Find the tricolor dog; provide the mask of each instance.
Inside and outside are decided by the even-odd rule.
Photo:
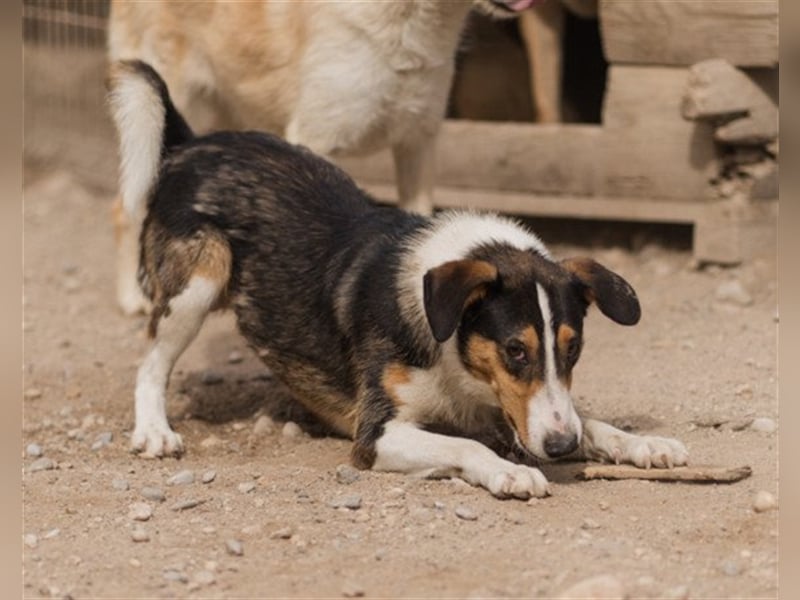
[[[500,424],[519,453],[545,461],[569,455],[658,467],[686,464],[688,452],[678,440],[629,434],[602,422],[580,419],[569,394],[573,369],[581,354],[584,316],[592,303],[607,317],[623,325],[635,325],[641,314],[635,291],[622,278],[587,257],[555,260],[537,237],[509,218],[455,211],[428,218],[374,203],[344,172],[304,148],[261,132],[219,132],[196,138],[173,105],[160,75],[143,62],[115,62],[109,78],[111,108],[121,141],[121,189],[125,201],[147,208],[142,230],[139,279],[152,304],[151,329],[155,341],[137,373],[132,449],[148,456],[176,455],[184,451],[181,437],[168,425],[165,408],[167,384],[173,365],[198,332],[208,312],[229,307],[235,312],[241,333],[298,400],[332,428],[353,439],[351,460],[358,467],[437,477],[457,476],[500,497],[546,496],[549,483],[538,469],[505,459],[477,440]]]

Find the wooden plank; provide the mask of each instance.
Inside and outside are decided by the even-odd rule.
[[[723,58],[737,66],[775,66],[778,62],[778,0],[600,0],[600,19],[604,51],[607,60],[612,63],[668,65],[688,65],[711,58]]]
[[[712,198],[709,181],[718,174],[717,150],[713,140],[713,127],[710,123],[689,121],[682,116],[681,108],[688,81],[689,69],[683,67],[613,66],[609,69],[608,86],[603,111],[603,129],[604,137],[600,152],[595,152],[602,165],[596,191],[597,195],[631,197],[653,197],[667,199],[691,199],[701,202]]]
[[[676,467],[669,469],[657,468],[643,469],[630,465],[619,465],[599,464],[586,466],[581,473],[582,479],[637,479],[705,483],[733,483],[749,477],[752,473],[751,467],[745,466],[733,468],[701,465],[693,466]]]

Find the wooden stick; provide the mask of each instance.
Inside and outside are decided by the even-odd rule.
[[[592,464],[585,467],[579,476],[585,480],[594,479],[643,479],[650,480],[696,482],[721,483],[732,483],[747,478],[752,474],[751,466],[744,466],[733,468],[705,465],[696,465],[669,469],[659,468],[644,469],[629,465]]]

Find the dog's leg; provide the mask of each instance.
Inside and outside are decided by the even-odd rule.
[[[175,363],[188,345],[196,336],[207,314],[218,300],[226,284],[213,277],[194,275],[181,292],[169,301],[168,309],[158,322],[155,342],[139,369],[137,378],[135,396],[135,427],[131,441],[132,450],[148,457],[160,457],[166,455],[179,455],[183,450],[181,436],[170,429],[166,414],[166,390],[169,377]]]
[[[531,95],[536,115],[536,121],[542,123],[557,123],[562,121],[561,101],[562,69],[562,44],[565,14],[560,1],[550,1],[520,13],[519,23],[520,33],[527,50]]]
[[[670,468],[687,464],[688,452],[683,443],[675,439],[631,434],[600,421],[588,419],[583,422],[583,434],[579,453],[587,459],[621,463],[629,463],[642,468],[658,467]]]
[[[131,315],[143,312],[149,312],[150,304],[139,286],[137,275],[139,264],[139,236],[141,228],[141,220],[127,214],[123,206],[121,197],[117,196],[113,204],[112,209],[116,246],[117,302],[124,314]]]
[[[501,458],[485,446],[474,440],[437,434],[420,429],[412,423],[393,420],[385,423],[383,433],[375,444],[375,458],[372,469],[383,471],[394,471],[428,477],[459,477],[471,484],[482,486],[499,498],[514,497],[518,498],[541,497],[549,494],[548,483],[545,477],[538,469],[513,463]]]
[[[433,191],[435,183],[435,159],[436,135],[422,137],[412,142],[403,142],[392,147],[395,166],[398,191],[398,206],[405,210],[426,215],[432,214],[434,206],[433,201]]]

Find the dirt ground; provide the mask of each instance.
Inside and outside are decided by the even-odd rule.
[[[231,315],[213,316],[175,369],[168,413],[189,450],[183,459],[144,460],[128,453],[135,371],[147,347],[144,319],[123,317],[113,303],[113,244],[108,195],[86,189],[66,172],[28,171],[25,192],[25,271],[24,515],[23,564],[25,597],[93,598],[412,597],[557,597],[575,584],[598,574],[613,577],[630,598],[768,598],[777,596],[777,511],[755,512],[754,499],[760,490],[777,496],[776,365],[777,332],[775,256],[768,256],[735,268],[690,268],[690,253],[639,240],[636,251],[551,244],[557,257],[586,252],[629,279],[644,306],[642,322],[634,328],[618,327],[593,310],[586,323],[587,344],[573,386],[579,411],[635,431],[677,437],[687,444],[694,464],[751,465],[753,476],[735,484],[686,484],[633,481],[577,480],[580,464],[544,465],[543,470],[552,483],[552,497],[531,502],[493,499],[486,491],[455,481],[418,480],[398,475],[363,472],[356,481],[345,483],[349,441],[296,433],[282,424],[290,419],[313,433],[313,425],[269,376],[235,330]],[[191,470],[194,482],[170,484],[171,476]],[[343,501],[359,508],[333,507]]]

